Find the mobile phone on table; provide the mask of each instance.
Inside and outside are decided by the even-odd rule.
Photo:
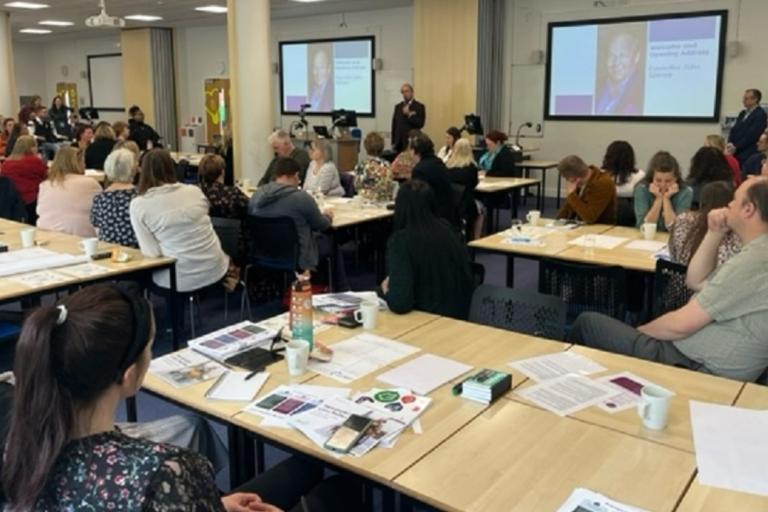
[[[371,425],[373,421],[368,417],[352,414],[335,433],[325,442],[324,447],[338,453],[348,453],[360,439]]]

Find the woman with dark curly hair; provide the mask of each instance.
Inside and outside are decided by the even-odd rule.
[[[693,203],[694,207],[698,207],[700,195],[702,187],[708,183],[718,181],[725,181],[733,183],[733,175],[730,167],[725,157],[721,151],[714,147],[703,146],[692,157],[686,182],[693,190]]]

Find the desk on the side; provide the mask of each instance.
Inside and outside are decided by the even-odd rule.
[[[515,164],[517,167],[522,169],[525,177],[528,178],[531,170],[540,170],[542,183],[541,187],[542,193],[542,198],[546,191],[546,174],[552,169],[556,169],[559,162],[552,160],[524,160]],[[557,209],[560,209],[561,195],[561,181],[558,175],[557,182],[557,196],[556,201]],[[540,204],[539,209],[542,209],[544,205],[543,200]]]
[[[585,487],[632,505],[655,511],[672,511],[695,470],[695,460],[692,454],[569,418],[563,418],[530,406],[508,400],[500,400],[470,423],[396,478],[394,482],[396,489],[442,510],[487,512],[518,510],[523,511],[556,510],[576,487]]]
[[[768,510],[768,497],[749,494],[736,491],[701,485],[697,477],[691,485],[677,510],[681,512],[710,512],[733,511],[763,511]],[[768,387],[747,382],[735,405],[739,407],[768,410]]]
[[[553,233],[539,238],[543,245],[534,245],[506,243],[503,241],[512,234],[507,230],[479,239],[472,241],[468,244],[470,248],[482,250],[488,252],[501,254],[507,256],[506,282],[508,287],[514,287],[514,256],[520,256],[534,259],[547,258],[555,258],[568,249],[572,247],[569,242],[583,235],[604,233],[613,228],[613,226],[598,224],[593,225],[582,225],[572,229],[553,228]],[[552,222],[551,219],[540,219],[539,227]]]

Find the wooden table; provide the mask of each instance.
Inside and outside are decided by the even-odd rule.
[[[616,265],[628,269],[651,273],[655,272],[656,262],[652,252],[627,248],[626,245],[635,240],[644,240],[643,236],[638,229],[627,227],[614,227],[600,234],[610,236],[628,238],[628,241],[613,249],[603,249],[595,248],[591,254],[583,247],[575,246],[570,246],[555,257],[560,259],[584,263],[604,265]],[[668,243],[669,239],[669,234],[665,232],[657,232],[653,241]]]
[[[749,494],[741,492],[701,485],[697,477],[691,485],[677,510],[681,512],[710,512],[733,511],[763,511],[768,510],[768,497]],[[747,383],[737,400],[735,405],[739,407],[757,409],[768,409],[768,387]]]
[[[0,302],[6,302],[19,299],[25,296],[36,295],[46,292],[63,289],[92,281],[108,279],[135,273],[140,273],[174,267],[175,259],[166,257],[152,258],[145,258],[139,250],[125,247],[120,249],[130,256],[130,260],[123,263],[114,262],[109,259],[98,260],[94,263],[109,270],[92,278],[79,278],[62,276],[63,280],[57,283],[35,288],[30,288],[7,277],[0,278]],[[42,242],[42,248],[56,252],[77,255],[82,254],[82,249],[79,244],[82,239],[76,236],[36,228],[36,241]],[[0,219],[0,242],[8,245],[10,251],[21,249],[21,244],[19,232],[30,227],[26,224]],[[101,242],[98,250],[109,250],[120,246]]]
[[[420,418],[424,433],[416,435],[409,429],[401,435],[394,449],[376,449],[362,457],[349,457],[337,458],[320,449],[310,440],[295,430],[262,427],[260,417],[245,413],[238,414],[232,419],[233,423],[266,440],[310,455],[364,476],[368,479],[389,486],[393,479],[483,412],[483,405],[452,396],[451,387],[461,379],[456,379],[430,393],[433,402]],[[565,350],[569,345],[559,342],[541,339],[492,328],[446,318],[440,318],[400,336],[388,336],[418,347],[423,350],[348,385],[355,391],[364,391],[374,387],[387,386],[376,380],[377,375],[422,355],[426,352],[461,361],[476,368],[485,367],[504,370],[508,361]],[[321,375],[308,381],[313,385],[344,386],[334,380]],[[522,382],[524,378],[521,374],[513,374],[513,382]]]
[[[694,472],[695,460],[692,454],[664,446],[570,418],[563,418],[527,405],[507,400],[500,400],[422,459],[394,479],[394,488],[440,509],[456,511],[555,511],[576,487],[584,487],[632,505],[655,511],[673,510]]]
[[[691,400],[704,401],[732,406],[744,384],[736,381],[627,356],[615,354],[581,346],[575,346],[569,350],[583,355],[607,368],[606,372],[589,376],[593,378],[627,371],[676,393],[671,402],[667,428],[661,431],[646,429],[634,408],[611,414],[596,407],[590,407],[574,414],[573,418],[656,443],[692,453],[694,449],[690,419],[689,404]],[[507,399],[528,403],[523,398],[509,393]],[[534,382],[528,381],[522,387],[526,387]]]
[[[515,164],[517,167],[522,169],[526,178],[528,178],[532,169],[539,170],[541,171],[541,178],[542,184],[541,188],[543,197],[546,187],[546,174],[551,169],[556,169],[559,162],[552,160],[524,160]],[[561,197],[561,180],[558,175],[557,184],[557,194],[556,201],[557,209],[560,209]],[[544,203],[541,201],[539,209],[541,210]]]
[[[603,234],[614,227],[597,223],[592,225],[581,225],[572,229],[555,228],[554,232],[539,239],[544,245],[531,245],[507,243],[503,241],[511,235],[509,229],[483,238],[472,241],[468,244],[470,248],[482,250],[488,252],[501,254],[507,256],[506,282],[509,287],[514,287],[514,256],[520,256],[534,259],[549,258],[556,258],[567,249],[571,248],[570,241],[587,234]],[[545,227],[554,219],[540,219],[537,227]]]
[[[489,232],[498,230],[498,210],[503,208],[498,208],[497,205],[503,204],[506,197],[512,218],[516,218],[518,214],[519,195],[516,191],[523,190],[527,190],[534,185],[537,190],[537,207],[541,209],[543,202],[543,190],[541,186],[541,180],[527,178],[505,177],[488,177],[485,172],[480,172],[478,177],[479,181],[475,191],[478,196],[486,196],[487,200],[483,201],[488,209],[487,222]]]

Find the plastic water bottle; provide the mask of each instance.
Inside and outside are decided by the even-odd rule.
[[[310,352],[313,350],[313,323],[312,292],[310,280],[310,274],[308,271],[302,274],[297,274],[297,279],[293,284],[291,289],[290,310],[290,326],[292,334],[293,341],[303,340],[308,343]]]

